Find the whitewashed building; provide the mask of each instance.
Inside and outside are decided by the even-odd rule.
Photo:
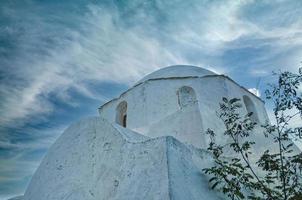
[[[106,103],[99,108],[100,117],[85,119],[70,126],[61,136],[50,149],[33,177],[23,198],[27,200],[170,200],[214,200],[224,198],[209,188],[207,178],[203,173],[202,169],[211,165],[212,160],[206,150],[209,140],[204,132],[209,128],[220,134],[217,139],[224,143],[223,131],[224,127],[217,115],[222,97],[241,98],[244,105],[241,110],[243,113],[254,112],[253,119],[259,123],[269,120],[262,100],[226,76],[216,74],[200,67],[179,65],[163,68],[148,75],[118,97]]]
[[[148,75],[139,81],[131,88],[126,91],[117,98],[110,101],[100,107],[99,112],[101,117],[106,119],[110,122],[120,124],[120,125],[149,137],[156,137],[169,135],[174,137],[182,142],[188,143],[200,148],[205,148],[207,144],[207,139],[204,133],[206,129],[210,128],[217,132],[224,128],[216,113],[219,109],[219,104],[222,100],[222,97],[240,98],[245,105],[242,112],[253,112],[252,118],[259,123],[267,121],[268,119],[263,101],[258,97],[241,86],[225,75],[218,75],[205,69],[199,67],[183,65],[165,67]]]

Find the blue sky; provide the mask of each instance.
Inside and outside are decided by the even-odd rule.
[[[254,88],[260,79],[259,89],[262,93],[267,83],[272,80],[271,71],[278,69],[296,71],[302,60],[302,1],[298,0],[255,1],[251,0],[232,1],[168,0],[131,0],[127,1],[109,0],[98,1],[70,0],[65,1],[53,0],[1,0],[0,5],[0,173],[0,199],[23,193],[32,175],[49,147],[69,124],[81,118],[97,114],[98,106],[116,96],[146,74],[165,66],[176,64],[188,64],[200,66],[229,76],[242,85],[248,88]]]

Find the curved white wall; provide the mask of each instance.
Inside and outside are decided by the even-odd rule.
[[[150,137],[155,137],[169,135],[173,136],[181,141],[203,148],[209,141],[204,132],[209,128],[221,134],[224,129],[222,122],[218,119],[217,114],[222,97],[234,98],[233,97],[241,98],[245,95],[249,97],[255,106],[260,122],[264,122],[267,118],[266,112],[262,101],[228,78],[224,76],[214,75],[216,76],[207,76],[199,78],[177,78],[153,80],[147,81],[132,88],[120,96],[120,98],[110,101],[99,109],[100,116],[114,123],[116,119],[116,108],[122,100],[127,102],[127,128],[133,130]],[[197,102],[194,105],[181,108],[179,100],[179,89],[185,86],[192,88],[195,93]],[[222,134],[217,140],[226,140]],[[242,113],[247,112],[243,106]]]

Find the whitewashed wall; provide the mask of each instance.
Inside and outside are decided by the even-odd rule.
[[[116,116],[116,108],[120,102],[127,101],[127,128],[133,130],[150,137],[155,137],[169,135],[173,136],[181,141],[195,145],[193,146],[204,148],[209,141],[204,132],[209,128],[220,134],[217,140],[225,140],[223,133],[224,128],[222,122],[218,119],[217,114],[222,97],[234,98],[232,97],[242,98],[245,94],[252,100],[256,108],[260,122],[264,122],[268,119],[264,105],[260,99],[225,76],[215,75],[214,76],[179,78],[162,79],[150,80],[140,84],[130,89],[124,93],[117,99],[111,101],[103,106],[99,110],[100,116],[112,122],[115,122]],[[188,86],[194,89],[198,102],[197,106],[193,106],[181,109],[178,100],[177,91],[184,86]],[[245,107],[243,107],[241,112],[246,113]]]

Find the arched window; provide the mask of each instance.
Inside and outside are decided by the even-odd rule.
[[[125,101],[121,101],[123,102],[119,103],[116,109],[116,123],[117,123],[122,126],[125,127],[126,127],[127,123],[127,102]]]
[[[177,93],[178,95],[178,102],[180,106],[180,108],[189,107],[187,106],[195,105],[197,102],[196,96],[195,92],[193,88],[186,86],[184,86],[180,88]]]
[[[243,98],[243,99],[247,112],[250,113],[252,112],[253,114],[251,116],[251,120],[255,122],[259,122],[259,121],[257,113],[255,106],[253,102],[248,96],[244,95]]]

